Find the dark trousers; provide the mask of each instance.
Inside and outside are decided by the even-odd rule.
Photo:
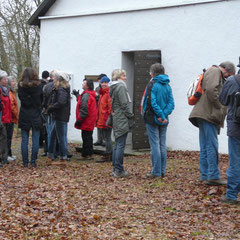
[[[90,131],[82,130],[82,139],[83,143],[82,148],[82,157],[87,157],[92,155],[93,153],[93,139],[92,134],[93,136],[93,131]]]
[[[12,138],[14,129],[14,123],[5,123],[4,125],[6,129],[7,135],[7,140],[8,152],[8,156],[12,156],[11,146],[12,142]]]
[[[7,134],[6,129],[4,123],[1,128],[1,125],[0,128],[0,161],[4,162],[5,161],[7,160],[8,155],[7,140]]]

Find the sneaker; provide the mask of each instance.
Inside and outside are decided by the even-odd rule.
[[[227,181],[226,180],[218,179],[212,179],[210,180],[206,180],[204,183],[204,184],[214,186],[227,185]]]
[[[12,156],[10,157],[14,159],[12,160],[16,160],[18,158],[16,156]]]
[[[47,153],[45,152],[41,154],[41,157],[46,157],[47,155]]]
[[[159,179],[163,177],[161,175],[159,176],[154,175],[150,173],[151,174],[146,174],[145,178],[146,177],[147,178],[151,178],[151,179],[155,178]]]
[[[124,171],[126,170],[119,172],[115,172],[115,170],[112,174],[112,176],[116,178],[122,178],[129,177],[129,175],[128,171]]]
[[[97,142],[99,141],[96,142],[92,145],[97,146],[101,146],[102,144],[102,142]]]
[[[10,161],[14,161],[15,159],[10,156],[9,155],[7,159],[10,163]]]
[[[240,203],[239,202],[238,200],[229,199],[225,196],[227,195],[223,195],[221,199],[221,202],[224,203],[232,205],[236,205]]]

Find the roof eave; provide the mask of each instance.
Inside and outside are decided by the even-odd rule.
[[[42,16],[44,16],[50,8],[55,2],[57,0],[44,0],[40,5],[29,19],[28,22],[29,25],[34,25],[40,27],[40,21],[39,17]]]

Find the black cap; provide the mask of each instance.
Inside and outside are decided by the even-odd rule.
[[[97,78],[97,80],[101,80],[102,76],[103,77],[108,75],[101,73]]]
[[[45,79],[49,77],[49,72],[45,70],[45,71],[42,72],[42,78],[44,78]]]

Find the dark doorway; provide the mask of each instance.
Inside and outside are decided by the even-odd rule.
[[[132,137],[132,149],[144,149],[149,148],[149,144],[144,121],[143,120],[140,111],[141,100],[144,90],[150,79],[149,70],[151,65],[157,62],[161,63],[161,51],[134,51],[130,52],[123,52],[123,67],[130,73],[131,79],[134,80],[132,84],[129,83],[129,91],[131,96],[133,100],[133,110],[135,117],[135,125],[133,129],[131,139]]]

